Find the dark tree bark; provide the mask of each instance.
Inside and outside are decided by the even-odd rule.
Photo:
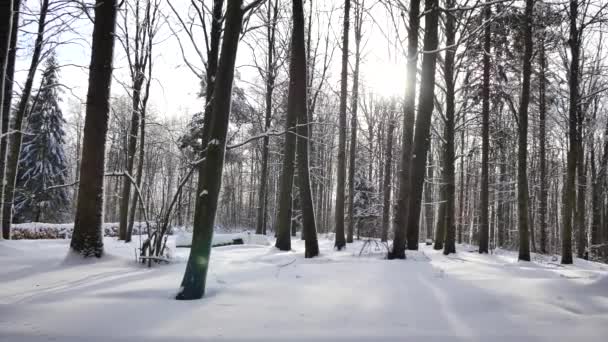
[[[349,153],[349,163],[348,182],[349,186],[348,201],[348,217],[349,217],[346,243],[352,243],[353,239],[354,225],[355,221],[354,214],[354,200],[356,189],[354,189],[355,183],[356,156],[357,144],[357,124],[359,80],[360,58],[360,46],[362,34],[362,15],[363,11],[361,7],[362,3],[355,3],[354,17],[355,17],[354,27],[355,49],[355,63],[353,75],[353,80],[351,110],[351,116],[350,127],[351,131]]]
[[[383,190],[383,207],[382,226],[381,241],[385,243],[388,239],[388,234],[390,222],[390,210],[391,188],[392,155],[393,145],[393,137],[395,126],[395,120],[394,116],[395,104],[393,99],[390,106],[390,112],[388,119],[387,137],[385,151]]]
[[[143,74],[138,74],[134,80],[132,94],[132,112],[130,128],[128,138],[125,172],[131,175],[133,171],[135,157],[137,145],[137,139],[139,131],[140,119],[141,119],[140,110],[141,91],[144,79]],[[126,240],[128,227],[128,218],[131,189],[131,182],[128,177],[124,177],[123,182],[120,201],[120,211],[119,215],[120,219],[119,226],[119,240]],[[131,209],[135,211],[135,206]]]
[[[483,84],[482,95],[483,99],[482,110],[482,149],[480,203],[479,242],[479,253],[488,253],[489,249],[489,155],[489,130],[490,90],[490,67],[491,33],[490,27],[491,13],[491,6],[487,1],[484,9],[485,15],[484,43],[483,60]]]
[[[434,107],[434,98],[435,76],[438,39],[438,0],[425,0],[425,16],[424,53],[422,64],[422,70],[418,114],[416,119],[416,123],[414,141],[412,151],[410,185],[411,192],[408,215],[407,234],[407,248],[410,250],[417,250],[419,239],[419,222],[421,207],[422,193],[424,181],[427,155],[430,143],[430,130],[432,114]]]
[[[7,38],[11,40],[9,41],[6,62],[6,67],[4,76],[0,75],[0,90],[2,90],[2,94],[0,94],[0,124],[2,137],[0,139],[0,199],[3,199],[2,194],[4,181],[8,142],[9,138],[6,134],[9,128],[9,122],[13,90],[15,67],[17,40],[18,36],[20,0],[13,0],[12,6],[12,14],[10,9],[6,11],[4,9],[0,9],[3,15],[11,14],[8,19],[0,18],[0,21],[6,21],[6,25],[11,24],[10,31],[10,36],[0,38],[2,40]],[[3,227],[2,236],[5,240],[10,238],[10,226]],[[0,223],[2,220],[2,206],[0,206]],[[8,6],[10,1],[2,4],[2,6]],[[0,68],[5,64],[0,59]],[[8,26],[1,29],[6,30]],[[0,45],[5,44],[3,40]],[[3,48],[0,48],[2,54]],[[5,80],[2,86],[2,80]]]
[[[445,185],[440,185],[440,196],[441,202],[439,205],[438,213],[438,217],[435,229],[435,236],[433,248],[436,250],[440,250],[444,248],[445,233],[446,213],[446,202],[445,204],[446,196],[446,192]],[[428,229],[432,231],[432,224],[426,223],[429,227]]]
[[[176,299],[183,300],[199,299],[204,295],[207,273],[210,257],[213,229],[221,185],[231,101],[232,88],[237,49],[244,14],[247,8],[242,8],[242,0],[228,0],[225,18],[224,35],[222,43],[221,54],[213,93],[214,99],[211,103],[212,109],[209,131],[209,141],[206,145],[206,162],[198,164],[205,169],[199,171],[199,192],[197,192],[197,203],[195,211],[195,217],[192,246],[185,273]]]
[[[520,103],[518,125],[518,163],[517,186],[517,196],[519,243],[519,260],[530,261],[529,212],[528,204],[529,200],[527,169],[527,151],[528,145],[527,141],[528,129],[528,110],[530,99],[530,86],[532,55],[533,51],[532,30],[532,24],[534,0],[526,0],[525,15],[523,26],[524,38],[524,47],[522,85],[522,91],[520,99]]]
[[[302,233],[305,240],[305,258],[311,258],[319,255],[319,250],[317,238],[316,221],[310,181],[309,166],[309,143],[311,136],[308,119],[307,111],[308,107],[306,82],[307,78],[307,61],[305,45],[304,18],[303,0],[293,0],[293,17],[291,55],[290,76],[290,95],[293,95],[293,109],[298,120],[297,135],[297,153],[298,175],[300,202],[302,213]],[[288,110],[291,109],[290,104],[291,96],[288,100]]]
[[[276,28],[279,8],[277,2],[268,1],[267,10],[267,25],[266,30],[268,42],[267,53],[266,78],[265,110],[264,129],[266,133],[270,127],[272,115],[272,98],[274,89],[275,77],[275,61],[274,57]],[[267,202],[268,173],[269,139],[268,135],[263,137],[262,144],[261,171],[258,198],[258,202],[256,224],[256,234],[265,234],[267,221],[267,212],[266,208]]]
[[[101,257],[103,253],[103,233],[102,229],[103,215],[103,193],[105,162],[105,146],[109,115],[109,102],[112,79],[114,43],[117,8],[117,0],[97,0],[95,8],[95,19],[92,38],[92,46],[84,132],[80,175],[79,180],[78,200],[73,234],[70,248],[86,257],[92,256]]]
[[[348,78],[348,65],[349,31],[350,22],[349,18],[350,12],[350,0],[345,0],[342,47],[342,59],[341,82],[340,98],[339,117],[339,126],[337,176],[337,187],[335,211],[335,247],[339,250],[345,247],[344,220],[346,163],[346,121]]]
[[[578,127],[577,131],[578,135],[577,144],[578,142],[577,161],[577,198],[576,203],[577,207],[575,213],[575,220],[577,236],[577,257],[582,258],[584,257],[586,248],[586,232],[585,217],[586,213],[585,209],[587,180],[586,171],[586,167],[584,159],[584,151],[582,131],[583,127],[583,119],[582,111],[579,111],[578,118]]]
[[[539,81],[539,159],[540,157],[539,165],[540,171],[539,209],[538,207],[539,215],[540,245],[540,253],[547,254],[547,207],[548,197],[546,145],[547,140],[546,133],[546,75],[545,77],[546,63],[544,31],[539,42],[539,62],[540,66]]]
[[[18,107],[15,113],[13,125],[10,129],[15,132],[8,137],[8,141],[6,161],[4,173],[4,187],[2,195],[3,199],[2,216],[2,222],[3,232],[9,232],[9,237],[12,220],[14,195],[17,175],[17,170],[22,140],[22,125],[29,109],[30,99],[34,80],[37,68],[39,64],[44,42],[44,32],[46,25],[46,18],[49,6],[49,0],[44,0],[41,5],[36,39],[30,65]]]
[[[4,92],[7,83],[10,82],[12,83],[12,79],[8,82],[7,74],[7,68],[12,38],[13,22],[14,18],[13,13],[13,0],[5,0],[0,3],[0,117],[4,118],[5,105],[4,107],[6,93]],[[6,129],[4,127],[4,120],[0,120],[0,132],[4,133]]]
[[[455,43],[456,28],[455,30],[455,18],[453,12],[447,12],[445,28],[446,32],[446,45],[448,48],[445,53],[444,70],[444,74],[446,86],[446,99],[445,144],[443,171],[443,181],[445,188],[445,198],[446,204],[444,250],[445,255],[456,252],[455,247],[455,187],[455,97],[454,64],[456,48],[451,46]],[[455,7],[455,0],[447,0],[447,8],[451,8]]]
[[[578,0],[570,0],[570,37],[568,42],[571,50],[571,57],[569,75],[569,90],[570,94],[569,103],[568,127],[569,149],[567,158],[566,175],[563,194],[562,213],[562,225],[563,225],[561,237],[562,241],[562,264],[573,264],[572,249],[572,214],[574,209],[575,197],[575,180],[578,146],[577,140],[578,138],[577,128],[578,122],[579,90],[579,78],[580,38],[577,21],[578,15]]]
[[[423,190],[423,200],[424,206],[422,206],[423,210],[422,214],[425,225],[426,239],[432,240],[435,232],[434,221],[434,205],[432,204],[433,200],[433,190],[434,186],[433,181],[435,167],[434,166],[433,150],[431,137],[429,137],[428,160],[425,169],[426,172],[425,179],[429,181],[424,181]],[[443,206],[443,202],[439,204],[438,214],[442,216],[445,212],[445,208]],[[440,193],[440,197],[443,197],[443,186],[439,186]],[[439,220],[443,226],[444,220],[440,216]],[[445,229],[442,225],[440,229]],[[440,159],[438,163],[442,163]],[[442,237],[443,233],[441,233]]]
[[[303,233],[306,249],[305,254],[307,258],[317,256],[319,251],[317,242],[315,217],[310,182],[308,152],[309,147],[308,142],[310,136],[308,127],[306,78],[307,68],[306,60],[303,5],[301,0],[293,0],[293,21],[292,32],[288,98],[287,107],[287,118],[286,122],[288,132],[285,143],[283,171],[281,175],[281,199],[277,221],[278,231],[276,247],[282,250],[291,250],[291,239],[289,232],[291,213],[286,203],[291,203],[292,189],[294,174],[294,161],[297,147],[298,176],[297,181],[299,185],[300,206],[302,211]]]
[[[418,58],[418,32],[420,24],[420,0],[410,0],[409,16],[407,72],[405,90],[404,114],[402,134],[402,141],[401,156],[399,174],[399,189],[397,199],[395,206],[394,221],[394,234],[393,249],[389,252],[388,259],[405,259],[405,246],[407,234],[407,226],[410,192],[409,177],[410,179],[410,166],[413,136],[415,116],[416,81]]]

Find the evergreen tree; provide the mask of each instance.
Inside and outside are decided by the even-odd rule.
[[[66,188],[59,188],[46,190],[50,187],[66,183],[67,173],[68,168],[64,150],[65,134],[63,127],[65,121],[59,104],[60,100],[58,84],[58,68],[55,56],[51,55],[47,60],[39,91],[30,114],[27,119],[27,129],[24,138],[18,170],[17,185],[17,192],[15,202],[15,219],[19,221],[35,221],[46,220],[57,221],[68,207],[68,196]]]

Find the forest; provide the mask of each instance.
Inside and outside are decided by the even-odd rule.
[[[51,336],[65,341],[114,337],[112,332],[62,324],[76,315],[58,298],[111,303],[92,307],[92,317],[137,320],[132,337],[154,341],[171,336],[187,342],[201,336],[215,340],[351,340],[419,340],[430,330],[436,339],[482,340],[493,336],[503,341],[586,337],[590,342],[608,334],[603,320],[608,319],[608,47],[603,40],[608,31],[608,1],[599,0],[0,0],[0,221],[2,226],[0,278],[9,285],[0,291],[0,340],[32,341]],[[176,333],[198,322],[183,322],[156,333],[143,328],[154,312],[170,298],[181,300],[203,299],[201,306],[188,307],[190,317],[215,310],[220,314],[191,335]],[[221,320],[231,317],[239,324],[257,315],[277,326],[284,318],[263,304],[262,300],[293,302],[292,321],[274,333],[245,324],[241,332]],[[435,331],[423,318],[419,328],[391,323],[396,315],[415,323],[413,308],[399,308],[389,298],[409,298],[417,309],[433,302],[446,317]],[[47,335],[3,321],[12,314],[28,316],[26,302],[63,313],[33,324]],[[364,330],[359,316],[344,316],[350,331],[339,321],[341,314],[321,305],[328,294],[339,304],[373,316],[374,328]],[[576,313],[580,330],[526,325],[548,312],[547,324],[555,324]],[[119,312],[120,298],[142,301],[142,311]],[[320,323],[305,317],[326,310],[335,314],[330,322]],[[182,313],[178,304],[169,304],[169,319]],[[467,315],[462,297],[479,304]],[[522,311],[531,322],[518,321],[512,313]],[[486,304],[500,308],[483,317]],[[436,314],[430,309],[420,309],[429,320]],[[358,290],[368,299],[345,295]],[[229,307],[236,306],[241,312],[230,317]],[[341,328],[329,333],[333,319]],[[251,297],[237,291],[254,291]]]

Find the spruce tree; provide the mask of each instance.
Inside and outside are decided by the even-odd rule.
[[[17,192],[15,200],[15,219],[19,221],[56,221],[61,219],[61,215],[67,209],[68,199],[67,188],[62,188],[48,189],[48,188],[66,183],[67,173],[68,168],[64,150],[65,134],[63,127],[65,121],[59,104],[60,100],[58,66],[55,56],[51,55],[47,60],[39,91],[30,114],[27,119],[27,132],[24,136],[21,154],[19,162],[17,182]]]

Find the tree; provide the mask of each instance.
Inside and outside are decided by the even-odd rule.
[[[63,126],[65,122],[60,106],[58,68],[57,61],[54,54],[47,58],[45,70],[42,75],[41,85],[27,120],[27,133],[24,138],[18,170],[17,185],[17,192],[15,200],[15,216],[20,221],[29,221],[40,222],[43,217],[47,220],[57,221],[66,211],[68,203],[68,194],[65,187],[51,188],[67,183],[67,173],[68,167],[64,149],[65,139],[65,132]]]
[[[291,220],[292,186],[294,178],[294,161],[297,148],[297,154],[299,193],[299,203],[302,210],[303,236],[306,241],[305,257],[313,257],[319,254],[316,233],[316,224],[310,183],[308,153],[310,133],[308,126],[306,77],[307,69],[304,33],[304,20],[303,5],[301,0],[293,0],[293,17],[289,79],[289,85],[287,103],[286,135],[283,153],[284,157],[280,183],[280,196],[279,209],[276,223],[278,227],[276,247],[282,250],[291,250],[291,239],[290,234]]]
[[[109,114],[109,102],[112,78],[114,43],[117,8],[117,0],[97,0],[95,8],[95,18],[92,37],[91,60],[89,71],[89,80],[80,172],[79,180],[78,199],[73,234],[70,246],[76,252],[86,257],[95,256],[99,258],[103,253],[103,234],[102,229],[103,215],[103,195],[105,160],[105,145]]]
[[[9,128],[9,121],[13,91],[17,41],[19,24],[19,12],[21,0],[13,0],[12,14],[10,19],[1,19],[7,26],[11,19],[12,21],[10,32],[10,43],[8,46],[5,74],[0,74],[0,83],[2,94],[0,94],[1,101],[0,104],[0,131],[2,136],[0,138],[0,198],[3,198],[2,195],[5,174],[6,158],[8,142],[8,137],[6,134]],[[2,226],[2,237],[6,239],[10,239],[10,226]],[[8,15],[11,11],[9,10],[2,10],[3,15]],[[1,29],[8,34],[8,26]],[[2,222],[2,208],[0,208],[0,222]],[[3,2],[2,6],[7,6],[9,2]],[[0,67],[4,66],[0,57]],[[0,48],[0,55],[2,52],[2,48]]]
[[[382,225],[381,241],[385,243],[388,239],[388,234],[390,222],[390,212],[391,190],[391,182],[393,141],[393,137],[396,123],[394,114],[395,108],[395,101],[391,99],[391,103],[389,108],[389,112],[387,116],[388,123],[385,153],[384,175],[383,186],[383,202]]]
[[[344,9],[342,47],[342,58],[340,90],[339,124],[337,178],[337,187],[335,211],[335,247],[339,250],[345,247],[344,222],[345,188],[346,166],[346,104],[348,95],[347,91],[348,87],[348,64],[350,13],[350,0],[345,0],[344,5]]]
[[[213,91],[214,99],[211,103],[212,108],[208,131],[209,135],[209,141],[206,145],[205,163],[199,163],[199,184],[198,189],[202,189],[198,194],[195,212],[193,237],[191,250],[180,290],[175,299],[180,300],[201,299],[205,292],[206,276],[209,264],[214,224],[221,184],[226,145],[226,138],[228,129],[231,103],[231,96],[237,50],[244,14],[258,5],[259,0],[243,7],[242,0],[228,0],[225,17],[224,32],[219,62]]]
[[[127,145],[126,162],[125,172],[132,174],[134,165],[140,122],[143,113],[146,109],[150,79],[146,74],[152,67],[152,50],[156,33],[158,29],[159,0],[143,0],[143,4],[138,0],[122,11],[124,22],[120,27],[122,32],[120,41],[125,51],[128,63],[131,80],[131,92],[132,108],[130,128]],[[123,177],[122,192],[120,202],[119,240],[130,241],[128,216],[131,191],[131,181],[129,177]],[[137,206],[133,205],[131,210],[135,211]],[[135,18],[130,20],[129,13]],[[144,159],[140,159],[141,164]]]
[[[419,222],[421,207],[421,200],[425,174],[427,155],[430,142],[430,132],[431,120],[434,107],[434,94],[436,61],[438,41],[438,0],[425,0],[425,31],[423,43],[425,53],[423,57],[422,65],[421,80],[418,114],[416,120],[415,135],[412,150],[410,184],[410,200],[408,213],[407,236],[407,247],[411,250],[418,250],[419,228]]]
[[[279,11],[278,0],[268,0],[267,3],[266,21],[267,55],[265,80],[266,82],[265,106],[264,129],[266,133],[270,128],[272,116],[272,98],[275,86],[275,80],[278,67],[277,58],[275,58],[275,52],[277,24]],[[267,221],[267,197],[268,173],[269,142],[269,138],[266,134],[263,139],[262,144],[262,157],[261,173],[258,196],[258,202],[256,226],[256,234],[265,234]]]
[[[444,240],[444,255],[455,253],[455,189],[455,90],[454,67],[456,48],[454,47],[456,31],[455,25],[456,19],[453,13],[446,12],[445,26],[446,42],[446,47],[444,65],[444,75],[446,87],[446,101],[444,137],[445,141],[444,145],[443,172],[443,180],[445,188],[445,235],[436,238]],[[448,9],[455,7],[456,0],[448,0],[446,3]]]
[[[405,247],[407,235],[407,226],[410,195],[410,166],[415,116],[416,78],[417,74],[418,52],[418,32],[420,24],[420,0],[410,0],[410,4],[408,20],[409,25],[408,34],[407,75],[405,88],[404,109],[404,115],[401,142],[402,140],[400,165],[399,174],[399,187],[397,199],[395,207],[394,224],[394,234],[393,249],[389,252],[388,259],[405,259]]]
[[[577,141],[578,135],[577,129],[578,121],[579,81],[580,35],[578,29],[578,0],[572,0],[570,3],[570,36],[568,42],[571,53],[571,58],[568,82],[569,86],[568,136],[569,146],[567,157],[566,175],[562,200],[562,255],[561,264],[573,264],[572,251],[572,213],[574,208],[575,196],[575,179],[578,145]]]
[[[6,82],[7,84],[7,68],[12,37],[13,21],[13,0],[2,1],[0,5],[0,80],[0,117],[3,117],[5,97],[6,95],[4,91]],[[3,123],[5,122],[0,121],[0,132],[4,133],[3,128]]]
[[[26,80],[22,91],[20,101],[13,118],[13,125],[11,128],[14,133],[10,135],[8,144],[2,196],[3,200],[2,219],[3,232],[8,232],[10,235],[10,229],[12,221],[13,209],[14,192],[17,175],[17,168],[21,149],[22,137],[22,123],[26,116],[29,104],[35,76],[41,57],[44,40],[44,35],[49,7],[49,0],[43,0],[41,6],[35,43]]]
[[[348,214],[349,218],[346,243],[353,243],[354,220],[353,211],[355,191],[354,187],[355,183],[356,158],[357,142],[357,117],[359,102],[358,104],[359,82],[359,74],[361,54],[360,47],[362,36],[363,11],[364,0],[355,2],[354,13],[354,27],[355,49],[355,61],[353,74],[353,78],[351,110],[351,121],[350,123],[351,135],[349,151],[349,169],[348,178],[349,188],[348,201],[349,205],[348,210]]]
[[[539,63],[539,122],[539,128],[538,135],[539,145],[539,178],[540,176],[539,205],[538,210],[539,214],[540,246],[540,253],[547,253],[547,217],[548,188],[547,165],[546,146],[547,142],[546,121],[546,70],[545,35],[544,27],[541,27],[540,39],[538,43],[539,55],[538,53]]]
[[[519,244],[519,260],[530,261],[530,253],[528,205],[529,198],[528,189],[527,164],[527,151],[528,147],[527,143],[528,127],[528,109],[530,98],[530,85],[533,42],[532,41],[532,21],[534,4],[534,0],[526,0],[525,14],[523,27],[524,37],[524,49],[522,75],[522,91],[520,99],[519,117],[518,122],[519,126],[518,135],[518,176],[517,180],[518,188],[518,222],[520,243]]]
[[[305,45],[303,0],[293,0],[292,45],[290,67],[290,87],[288,97],[288,111],[292,109],[297,117],[297,154],[298,174],[300,201],[302,212],[302,231],[305,241],[305,258],[311,258],[317,256],[319,252],[317,237],[316,222],[310,180],[310,171],[309,158],[310,140],[312,136],[308,120],[307,79],[307,58]],[[291,107],[290,99],[295,103]]]
[[[490,99],[490,66],[491,32],[490,28],[491,10],[491,6],[487,0],[484,8],[485,18],[483,62],[483,81],[482,130],[482,152],[481,175],[480,204],[479,250],[479,253],[488,253],[489,237],[489,157],[489,121]]]

